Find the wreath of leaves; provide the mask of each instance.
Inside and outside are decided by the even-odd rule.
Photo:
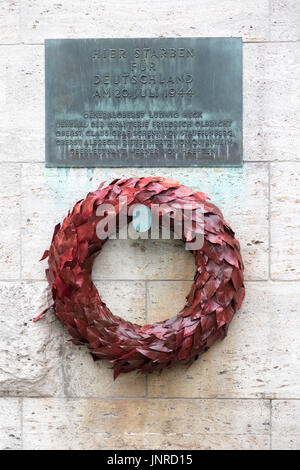
[[[230,322],[236,310],[240,308],[244,297],[243,263],[241,258],[239,242],[235,239],[233,231],[225,221],[220,210],[208,201],[208,197],[204,193],[194,191],[172,180],[159,177],[146,177],[112,181],[108,186],[104,187],[104,183],[94,192],[89,193],[85,199],[77,202],[73,209],[61,223],[56,226],[50,248],[44,252],[42,259],[48,258],[48,267],[46,275],[51,288],[55,313],[58,318],[68,329],[74,344],[87,346],[95,360],[108,359],[113,365],[115,379],[119,374],[137,370],[147,373],[172,365],[179,361],[190,364],[216,341],[225,337]],[[150,208],[154,204],[167,204],[171,209],[184,208],[187,203],[191,209],[191,225],[195,219],[194,215],[201,204],[204,209],[204,243],[201,249],[193,251],[195,259],[196,270],[193,283],[184,308],[176,315],[170,319],[150,325],[139,326],[112,314],[101,298],[91,279],[93,263],[105,241],[98,238],[95,228],[102,217],[96,214],[98,205],[109,203],[114,206],[117,214],[121,209],[121,196],[126,196],[128,205],[143,204]],[[184,234],[183,241],[190,241]]]

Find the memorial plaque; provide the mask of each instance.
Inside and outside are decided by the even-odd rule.
[[[242,38],[122,38],[116,39],[57,39],[45,41],[46,90],[46,165],[50,167],[157,167],[241,166],[242,160]]]

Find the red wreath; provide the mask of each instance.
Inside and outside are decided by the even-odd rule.
[[[194,191],[172,180],[159,177],[121,179],[115,180],[105,187],[103,182],[95,192],[89,193],[85,199],[78,202],[64,220],[62,225],[58,224],[55,228],[50,249],[45,252],[42,259],[49,257],[46,275],[51,288],[56,316],[68,329],[75,345],[87,345],[95,360],[106,359],[113,363],[115,379],[120,373],[125,373],[135,370],[150,372],[170,366],[179,361],[184,361],[189,364],[212,345],[216,340],[224,338],[227,332],[228,326],[236,310],[240,308],[244,297],[243,268],[239,243],[234,237],[234,233],[224,219],[220,210],[208,201],[208,197],[204,193]],[[190,221],[192,225],[197,208],[201,206],[204,214],[204,242],[201,249],[193,251],[195,258],[196,270],[193,284],[187,298],[186,306],[175,316],[165,321],[143,326],[131,323],[113,315],[101,298],[91,279],[92,266],[105,241],[98,238],[96,227],[102,216],[97,215],[97,209],[99,205],[108,203],[116,208],[116,213],[121,210],[121,196],[127,197],[127,205],[142,204],[151,209],[152,205],[166,204],[173,209],[183,208],[187,205],[192,208]],[[183,237],[184,242],[191,241],[191,232]],[[127,223],[133,218],[128,216]]]

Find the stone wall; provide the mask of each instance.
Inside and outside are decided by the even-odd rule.
[[[105,0],[0,0],[0,215],[0,448],[11,449],[91,449],[162,448],[197,449],[300,448],[300,379],[299,375],[300,299],[300,90],[299,75],[300,53],[300,2],[296,0]],[[32,319],[47,301],[47,290],[44,275],[45,263],[37,262],[50,241],[54,226],[74,203],[102,181],[133,175],[170,175],[184,184],[208,193],[213,201],[220,206],[241,242],[246,268],[246,300],[230,326],[228,337],[187,369],[181,366],[147,378],[133,374],[122,376],[114,383],[107,363],[94,363],[86,351],[69,344],[66,332],[51,313],[34,325]],[[53,169],[44,169],[44,38],[135,37],[197,36],[242,36],[244,61],[244,166],[240,169]],[[94,275],[98,289],[113,312],[140,323],[163,319],[178,312],[183,305],[194,271],[192,257],[175,241],[110,241],[97,259]]]

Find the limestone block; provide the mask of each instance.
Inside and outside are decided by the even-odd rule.
[[[60,354],[62,329],[59,323],[50,313],[35,324],[32,320],[44,307],[44,302],[47,295],[45,291],[46,282],[0,282],[0,395],[21,396],[45,396],[62,395],[63,391],[62,374]]]
[[[280,163],[272,163],[271,168],[271,275],[272,279],[293,280],[300,280],[300,163],[290,163],[286,164]]]
[[[21,400],[12,398],[0,398],[0,417],[1,415],[0,424],[0,450],[19,450],[22,448],[21,437]]]
[[[0,164],[0,217],[1,221],[0,228],[0,280],[19,279],[20,275],[20,194],[20,165],[16,164]]]
[[[300,43],[269,43],[267,44],[244,44],[243,54],[244,60],[244,159],[248,161],[267,160],[300,160],[300,121],[299,117],[300,97]]]
[[[20,39],[20,23],[19,19],[20,5],[20,0],[1,0],[0,9],[0,44],[12,44],[17,43]]]
[[[217,0],[206,0],[200,2],[196,0],[187,0],[183,2],[179,0],[154,0],[150,3],[146,0],[121,2],[117,0],[106,1],[90,0],[83,2],[76,0],[72,2],[61,1],[60,3],[47,0],[24,0],[21,17],[22,39],[25,43],[41,43],[46,38],[103,37],[157,37],[200,36],[204,37],[215,36],[241,36],[246,40],[260,41],[268,39],[269,11],[268,0],[246,0],[239,2],[232,0],[226,0],[221,3]]]
[[[300,22],[300,4],[298,0],[271,0],[271,10],[270,14],[271,20],[270,25],[271,29],[270,33],[271,35],[270,39],[273,41],[295,41],[300,39],[300,30],[299,26]]]
[[[117,397],[144,396],[146,383],[144,375],[135,373],[125,374],[121,374],[118,379],[114,383],[113,376],[112,365],[107,361],[100,361],[94,362],[86,347],[78,347],[69,342],[70,335],[65,330],[63,349],[63,363],[66,395],[70,397],[103,397],[112,396]],[[95,283],[98,289],[100,295],[114,314],[120,316],[124,319],[141,324],[146,324],[145,299],[145,286],[144,282],[127,281],[99,281]]]
[[[110,169],[47,169],[41,164],[24,164],[22,178],[22,236],[23,276],[32,279],[44,279],[45,263],[37,263],[44,251],[49,246],[55,224],[60,222],[77,200],[84,198],[89,191],[96,189],[102,180],[109,182],[116,178],[151,175],[170,176],[183,184],[204,192],[210,196],[212,201],[219,206],[228,222],[232,225],[241,244],[243,257],[245,262],[247,279],[266,279],[268,275],[268,169],[266,163],[250,163],[241,168],[222,169],[218,168],[208,169],[204,168],[176,169],[157,168],[145,169],[136,168]],[[194,278],[194,262],[191,254],[186,252],[180,240],[109,240],[95,261],[94,274],[95,279],[177,279],[184,280]]]
[[[16,46],[0,46],[0,103],[1,107],[0,120],[0,161],[20,162],[29,161],[44,161],[44,114],[44,46],[29,46],[20,45]]]

